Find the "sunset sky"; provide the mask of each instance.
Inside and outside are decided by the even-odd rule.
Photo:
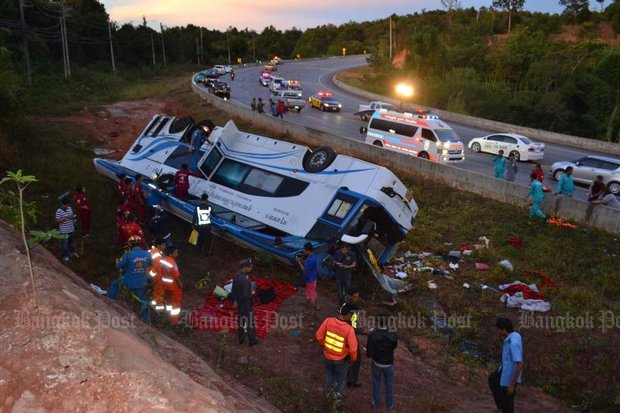
[[[144,15],[150,26],[155,27],[161,22],[166,26],[182,26],[192,24],[214,29],[224,30],[229,26],[253,29],[259,32],[268,25],[272,25],[281,30],[289,29],[293,26],[302,29],[330,23],[337,25],[352,20],[357,22],[384,18],[393,13],[403,15],[426,10],[441,9],[441,0],[296,0],[292,2],[277,0],[100,0],[113,20],[122,24],[128,22],[140,24]],[[525,0],[525,10],[553,13],[560,13],[562,9],[556,0]],[[489,7],[493,0],[460,0],[463,7]]]

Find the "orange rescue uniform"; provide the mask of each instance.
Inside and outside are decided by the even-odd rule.
[[[152,259],[152,265],[148,271],[149,278],[153,283],[154,288],[153,293],[153,298],[150,304],[158,311],[164,310],[163,299],[164,293],[164,288],[162,284],[161,277],[161,273],[160,262],[163,257],[162,251],[156,247],[152,247],[149,251],[151,255]],[[156,299],[159,296],[162,300],[159,304]]]
[[[163,286],[163,292],[165,293],[158,296],[154,296],[157,305],[162,305],[164,301],[164,294],[166,297],[166,304],[165,308],[169,315],[170,322],[174,325],[180,323],[180,315],[182,299],[182,289],[180,279],[180,273],[176,261],[173,257],[168,256],[162,258],[159,262],[161,273],[161,283]]]
[[[357,352],[358,344],[354,328],[346,322],[334,317],[331,317],[324,320],[316,333],[316,339],[323,347],[324,355],[326,359],[336,361],[344,360],[349,355],[351,362],[355,362],[358,356]]]

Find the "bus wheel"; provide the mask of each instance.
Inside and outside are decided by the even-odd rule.
[[[374,146],[383,147],[383,145],[381,141],[377,140],[378,141],[374,141],[373,144]]]
[[[331,147],[327,146],[322,146],[313,151],[309,151],[304,155],[303,162],[303,166],[304,170],[311,173],[315,173],[320,172],[327,168],[335,159],[337,155]]]
[[[428,160],[429,158],[429,156],[427,152],[420,152],[418,155],[419,158],[426,159]]]

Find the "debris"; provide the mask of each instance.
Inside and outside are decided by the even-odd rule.
[[[470,288],[470,285],[467,283],[463,283],[463,288],[468,289]]]
[[[523,246],[522,242],[519,237],[513,236],[512,236],[507,239],[508,246],[509,245],[510,245],[519,250],[523,248]]]
[[[460,258],[461,254],[461,251],[455,250],[451,251],[450,251],[448,255],[449,257]]]
[[[95,291],[97,294],[102,295],[107,295],[107,290],[105,290],[96,285],[91,283],[90,285],[91,289]]]
[[[484,242],[485,246],[485,248],[489,248],[490,239],[485,236],[481,236],[480,238],[479,236],[479,241],[480,241]]]
[[[98,156],[102,156],[109,155],[116,152],[116,150],[112,149],[94,148],[96,149],[93,149],[94,154]]]
[[[293,329],[287,332],[289,333],[287,333],[290,337],[294,337],[294,338],[298,337],[301,333],[301,330],[299,329]]]
[[[457,270],[459,268],[459,264],[457,263],[449,263],[449,267],[454,270]]]
[[[462,255],[467,256],[468,256],[472,255],[473,251],[474,250],[468,249],[466,249],[462,251]]]
[[[409,340],[407,343],[407,348],[413,356],[414,355],[415,355],[417,351],[417,345],[413,340]]]
[[[429,280],[427,283],[427,287],[430,289],[437,289],[437,284],[436,284],[433,282]]]
[[[475,265],[476,270],[489,270],[490,268],[489,264],[476,262]]]
[[[547,219],[546,223],[561,227],[572,228],[577,228],[577,226],[569,222],[555,217],[551,216]]]
[[[408,275],[407,273],[402,271],[398,271],[394,276],[400,279],[404,279],[408,277]]]
[[[509,271],[514,271],[514,270],[513,266],[509,260],[505,259],[501,261],[500,261],[498,265],[502,266],[504,268]]]

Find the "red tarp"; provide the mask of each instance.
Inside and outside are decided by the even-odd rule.
[[[264,339],[274,326],[276,319],[276,313],[283,301],[297,292],[297,289],[290,284],[277,281],[251,277],[250,280],[256,283],[257,292],[254,302],[254,311],[256,322],[256,337]],[[230,300],[220,300],[211,292],[206,298],[204,306],[194,310],[190,313],[189,318],[190,326],[196,329],[202,329],[219,331],[224,330],[237,331],[237,311]],[[267,304],[261,304],[257,296],[260,290],[265,290],[273,287],[275,294],[275,299]]]

